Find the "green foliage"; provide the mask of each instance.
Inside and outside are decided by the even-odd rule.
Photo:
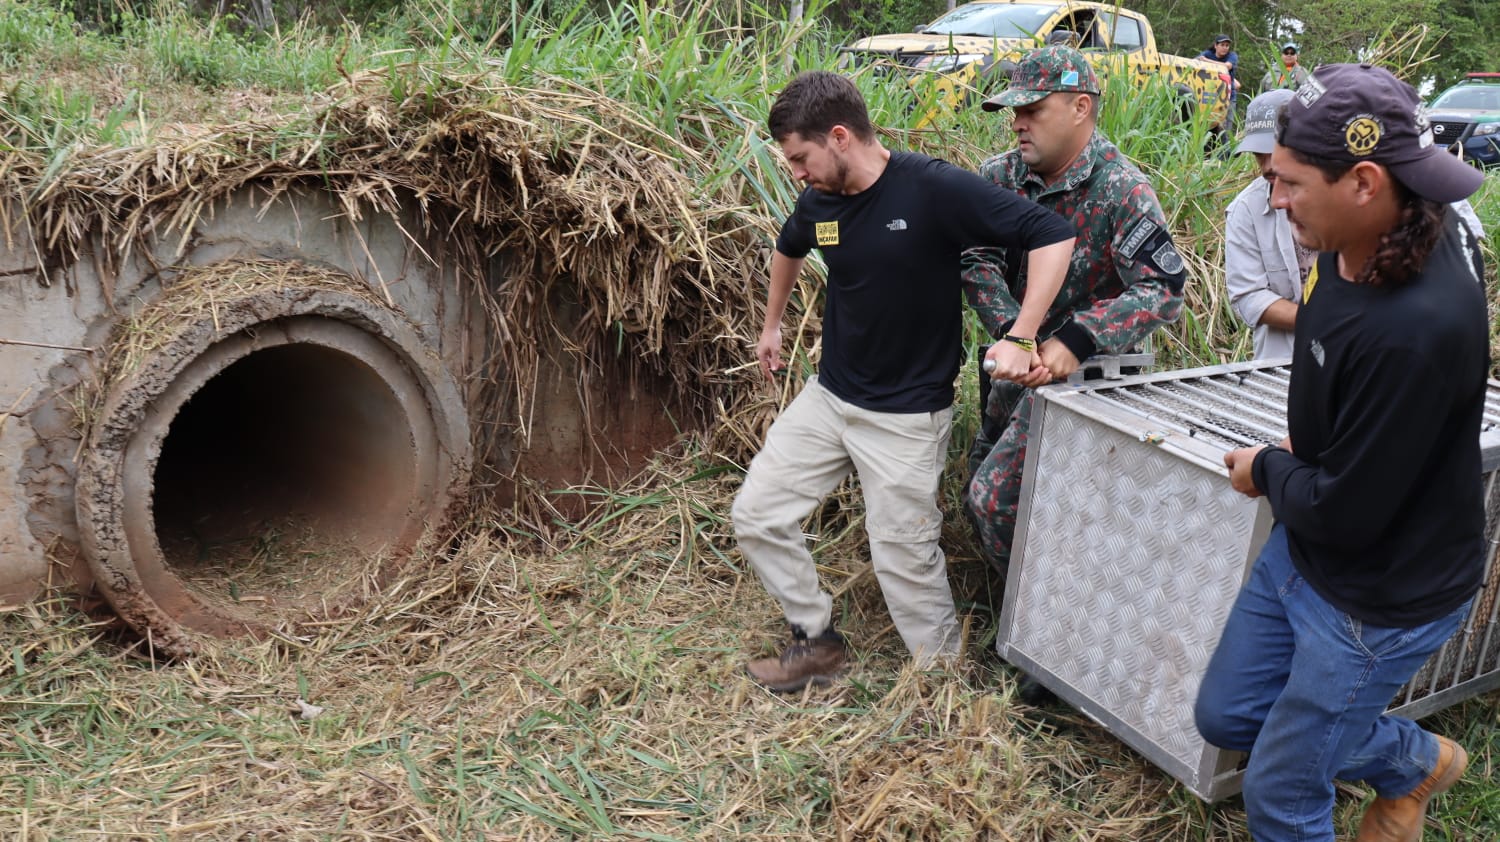
[[[1435,20],[1437,10],[1447,0],[1289,0],[1282,8],[1283,20],[1294,19],[1303,22],[1302,39],[1311,47],[1326,50],[1330,61],[1346,61],[1361,54],[1383,33],[1389,30],[1404,30]]]
[[[1125,74],[1109,74],[1104,77],[1099,129],[1116,144],[1125,155],[1148,172],[1181,174],[1200,169],[1209,129],[1203,114],[1194,104],[1161,77],[1152,78],[1143,85],[1137,85]],[[1184,122],[1185,109],[1189,118]]]
[[[1467,72],[1500,70],[1500,59],[1495,50],[1495,34],[1500,31],[1500,4],[1489,0],[1451,0],[1438,6],[1435,12],[1433,25],[1441,36],[1436,45],[1438,56],[1431,67],[1436,88],[1440,90],[1458,81]]]
[[[856,4],[846,3],[831,4],[826,11],[830,25],[836,30],[849,33],[850,37],[861,37],[880,34],[912,31],[916,26],[930,23],[947,10],[947,4],[941,0],[873,0],[869,2]]]
[[[56,85],[19,79],[0,95],[0,117],[7,125],[7,134],[11,144],[23,148],[45,149],[59,155],[70,150],[73,145],[91,137],[91,128],[94,120],[95,100],[91,95]]]
[[[125,38],[140,44],[170,79],[194,84],[211,90],[244,81],[236,71],[243,64],[246,57],[245,44],[216,18],[202,23],[179,9],[159,16],[143,17],[128,14],[124,19],[123,33]]]
[[[93,30],[113,32],[117,31],[115,25],[122,11],[132,14],[149,14],[152,7],[156,4],[156,0],[53,0],[49,5],[68,14],[81,25]]]
[[[49,49],[73,40],[73,19],[69,14],[45,3],[22,0],[3,0],[3,11],[0,15],[0,62],[9,67],[18,59],[43,49]]]
[[[1384,39],[1423,27],[1433,57],[1408,79],[1421,88],[1426,81],[1443,88],[1471,70],[1497,70],[1493,33],[1500,30],[1500,3],[1487,0],[1244,0],[1229,5],[1215,0],[1136,0],[1130,5],[1151,18],[1161,47],[1170,52],[1194,56],[1206,47],[1215,32],[1230,33],[1241,60],[1239,74],[1243,94],[1254,95],[1265,72],[1277,63],[1280,44],[1287,39],[1299,42],[1302,64],[1311,69],[1320,64],[1362,60]]]
[[[161,14],[142,17],[127,13],[120,17],[121,38],[144,51],[154,72],[163,78],[214,90],[230,87],[260,86],[278,90],[308,92],[324,89],[340,80],[339,61],[353,67],[365,66],[371,55],[394,45],[370,38],[354,27],[332,32],[299,20],[287,28],[260,33],[237,33],[224,18],[199,18],[174,8]]]

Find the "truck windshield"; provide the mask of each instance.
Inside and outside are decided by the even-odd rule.
[[[1028,38],[1036,34],[1038,30],[1057,8],[1056,4],[1008,4],[970,3],[957,8],[936,20],[925,30],[924,34],[966,35],[1003,38]]]
[[[1475,86],[1451,89],[1433,102],[1432,108],[1475,110],[1500,110],[1500,85],[1487,87]]]

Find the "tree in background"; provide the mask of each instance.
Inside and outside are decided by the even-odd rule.
[[[1428,28],[1423,52],[1432,56],[1406,77],[1408,81],[1422,90],[1429,81],[1439,90],[1471,71],[1500,70],[1500,55],[1493,49],[1493,33],[1500,31],[1500,4],[1490,0],[1224,0],[1136,0],[1128,5],[1150,16],[1162,47],[1178,54],[1195,54],[1207,46],[1215,32],[1226,32],[1234,38],[1242,63],[1241,79],[1257,80],[1276,62],[1281,42],[1294,39],[1300,46],[1302,63],[1310,69],[1319,64],[1358,61],[1391,37],[1422,27]]]
[[[850,33],[851,38],[896,32],[911,32],[916,26],[929,23],[948,10],[949,4],[944,0],[872,0],[872,2],[854,3],[830,3],[824,13],[833,28]]]
[[[1491,0],[1450,0],[1437,6],[1432,25],[1444,37],[1436,45],[1439,56],[1431,68],[1438,91],[1461,79],[1464,73],[1480,71],[1500,71],[1500,57],[1495,48],[1496,33],[1500,33],[1500,4]]]

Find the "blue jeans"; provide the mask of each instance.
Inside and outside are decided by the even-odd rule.
[[[1196,725],[1208,744],[1250,753],[1242,787],[1250,831],[1256,842],[1333,842],[1334,779],[1366,781],[1381,797],[1398,798],[1414,790],[1437,765],[1437,740],[1410,720],[1384,715],[1394,695],[1461,624],[1469,607],[1467,603],[1442,619],[1411,629],[1368,626],[1328,604],[1298,573],[1291,560],[1284,527],[1278,523],[1273,530],[1235,604],[1203,678],[1195,708]]]

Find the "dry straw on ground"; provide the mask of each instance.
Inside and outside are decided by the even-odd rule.
[[[704,476],[691,454],[663,463],[602,503],[591,526],[536,541],[497,524],[372,597],[355,617],[254,642],[232,641],[175,665],[150,664],[123,654],[117,637],[88,624],[57,601],[0,614],[0,628],[13,643],[0,677],[8,718],[0,743],[0,833],[31,839],[482,839],[1113,840],[1244,840],[1239,804],[1205,806],[1083,716],[1062,708],[1038,711],[1014,700],[1012,673],[987,654],[991,617],[981,565],[952,546],[956,586],[967,609],[969,653],[955,672],[912,672],[864,563],[861,530],[843,530],[852,497],[842,491],[810,525],[824,579],[834,591],[857,658],[845,683],[784,698],[757,689],[741,672],[746,655],[769,648],[778,633],[770,600],[738,564],[722,513],[738,483],[732,473]],[[1496,717],[1494,703],[1477,701],[1459,711],[1479,728]],[[1352,827],[1362,793],[1352,791],[1338,802],[1339,827]],[[1482,816],[1447,814],[1482,828]]]
[[[859,657],[847,683],[783,699],[753,687],[741,674],[744,654],[768,645],[776,632],[768,599],[735,563],[721,512],[736,484],[729,474],[684,485],[684,468],[676,464],[643,477],[605,506],[612,526],[564,534],[546,544],[475,535],[451,556],[374,596],[359,617],[258,642],[230,642],[192,661],[169,666],[134,661],[56,602],[18,609],[0,619],[15,647],[0,680],[10,707],[28,712],[1,736],[0,828],[41,838],[368,839],[755,838],[768,839],[1183,839],[1189,828],[1205,828],[1203,838],[1232,839],[1226,825],[1096,728],[1066,711],[1031,720],[1009,696],[1010,678],[976,652],[961,673],[916,673],[907,668],[872,579],[862,574],[857,534],[818,548],[825,575],[836,589]],[[323,709],[309,720],[299,699]],[[961,582],[978,576],[972,564],[963,564]]]

